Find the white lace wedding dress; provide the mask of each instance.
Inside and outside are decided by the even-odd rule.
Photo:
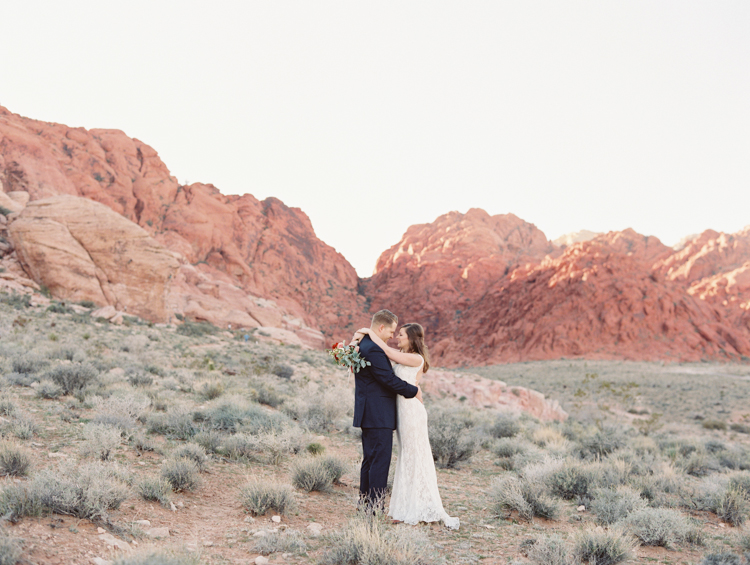
[[[399,448],[388,515],[394,519],[413,525],[423,522],[443,521],[448,528],[459,529],[459,518],[449,516],[444,510],[438,488],[436,472],[428,435],[427,414],[423,404],[415,398],[407,399],[399,395],[397,399],[397,436]],[[416,377],[422,367],[411,367],[395,364],[393,368],[398,377],[412,384],[416,384]]]

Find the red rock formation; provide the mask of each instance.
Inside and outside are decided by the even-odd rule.
[[[671,280],[686,282],[689,285],[706,278],[730,271],[739,268],[746,262],[750,260],[750,225],[744,229],[734,234],[728,234],[707,230],[687,243],[678,251],[655,263],[654,268]]]
[[[185,313],[198,319],[231,321],[240,326],[249,326],[247,303],[231,303],[248,294],[275,301],[274,308],[257,307],[259,317],[286,330],[290,323],[298,328],[310,326],[323,329],[329,336],[354,329],[349,315],[364,313],[364,297],[357,295],[357,277],[353,268],[341,255],[316,237],[308,218],[300,209],[289,208],[274,197],[261,202],[251,196],[223,196],[214,186],[199,184],[181,188],[151,147],[116,130],[74,128],[23,118],[0,107],[0,181],[4,192],[26,192],[32,201],[63,194],[81,196],[101,203],[145,229],[168,248],[183,255],[194,268],[188,273],[183,265],[178,276],[187,287],[196,290],[198,284],[211,291],[197,294],[184,290],[172,302],[175,309],[186,308]],[[282,324],[282,319],[299,321]]]
[[[536,262],[555,250],[543,233],[534,226],[511,214],[491,216],[481,209],[471,209],[465,214],[453,212],[441,216],[433,223],[410,226],[400,242],[380,255],[374,276],[364,281],[362,287],[370,300],[371,312],[387,307],[399,316],[400,321],[418,321],[437,337],[450,338],[451,328],[463,311],[476,301],[514,267],[527,262]]]
[[[468,404],[478,408],[491,408],[514,412],[525,412],[545,421],[553,420],[564,421],[569,417],[556,400],[546,399],[544,395],[536,391],[522,387],[509,387],[502,381],[488,379],[475,374],[453,372],[431,369],[424,376],[420,385],[427,394],[439,397],[451,397],[457,399],[463,398]]]
[[[8,230],[13,246],[24,269],[34,280],[47,287],[54,296],[75,301],[90,300],[100,304],[111,304],[120,309],[127,308],[130,313],[149,319],[164,321],[167,316],[165,298],[167,286],[177,270],[179,263],[175,255],[159,244],[144,230],[103,205],[84,198],[64,195],[33,201],[11,221]]]
[[[401,242],[382,254],[373,277],[359,281],[351,264],[316,237],[307,215],[272,198],[260,202],[251,195],[226,196],[207,183],[180,186],[151,147],[116,130],[74,128],[22,118],[0,107],[0,261],[4,270],[0,287],[27,290],[42,282],[58,297],[93,299],[117,307],[146,301],[157,306],[127,311],[161,321],[176,313],[222,325],[262,329],[269,339],[321,347],[323,340],[318,328],[329,337],[343,338],[366,319],[365,296],[370,312],[385,307],[397,313],[402,321],[417,321],[425,325],[438,364],[453,365],[566,357],[691,360],[736,358],[750,353],[750,228],[730,235],[706,231],[675,252],[654,238],[628,230],[600,235],[589,241],[556,248],[536,227],[510,214],[491,216],[479,209],[445,214],[432,223],[409,227]],[[57,211],[42,200],[62,196],[97,201],[118,214],[116,221],[94,205],[56,201]],[[117,262],[124,257],[138,262],[135,277]],[[148,274],[147,255],[158,257]],[[120,251],[110,249],[110,239],[119,241]]]
[[[463,363],[480,364],[566,357],[690,361],[704,359],[737,359],[750,353],[750,340],[747,333],[729,324],[721,312],[687,293],[681,284],[664,280],[638,258],[659,255],[659,245],[637,246],[632,257],[614,250],[611,245],[623,239],[620,235],[611,233],[588,242],[572,245],[560,258],[544,260],[539,266],[517,270],[464,313],[452,339],[444,339],[432,347],[439,363],[450,366]]]

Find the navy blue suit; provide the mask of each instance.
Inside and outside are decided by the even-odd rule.
[[[366,335],[359,344],[360,355],[372,364],[361,369],[355,376],[355,390],[354,427],[362,427],[363,460],[360,481],[360,496],[370,505],[381,501],[385,494],[392,452],[393,432],[396,428],[396,395],[412,398],[417,394],[418,388],[397,377],[384,351]]]

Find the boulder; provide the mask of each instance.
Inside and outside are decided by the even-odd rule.
[[[460,373],[443,370],[430,369],[423,377],[420,384],[426,394],[434,395],[440,397],[452,397],[463,401],[472,406],[479,408],[491,408],[514,412],[526,412],[542,420],[554,420],[563,421],[569,417],[556,400],[547,400],[542,393],[521,387],[509,387],[502,381],[493,380],[470,373]]]
[[[99,304],[108,304],[147,319],[162,321],[167,317],[165,298],[168,285],[180,264],[175,255],[149,236],[147,232],[106,206],[88,199],[71,196],[55,196],[30,202],[8,228],[11,240],[25,271],[38,283],[47,287],[56,298],[74,301],[89,300]]]

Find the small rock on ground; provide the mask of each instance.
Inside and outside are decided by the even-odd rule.
[[[169,528],[165,527],[157,527],[155,528],[151,528],[146,531],[146,535],[151,538],[164,538],[169,537]]]
[[[115,537],[111,534],[107,533],[101,533],[98,537],[108,545],[112,547],[116,547],[122,550],[127,551],[131,551],[132,547],[127,543]]]

